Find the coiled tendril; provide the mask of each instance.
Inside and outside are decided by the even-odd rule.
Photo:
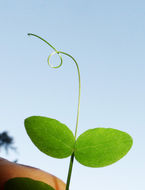
[[[30,33],[27,34],[30,36],[34,36],[40,39],[50,46],[54,51],[55,52],[53,52],[49,55],[47,60],[48,64],[51,68],[56,68],[54,69],[61,67],[63,62],[63,60],[61,54],[63,54],[69,57],[75,62],[77,69],[78,73],[79,87],[78,103],[77,116],[76,122],[75,135],[75,140],[77,136],[78,122],[79,118],[80,106],[80,101],[81,87],[80,72],[78,64],[76,60],[69,54],[61,51],[57,51],[51,44],[41,37],[37,35]],[[69,190],[70,181],[72,170],[74,158],[74,152],[71,156],[69,168],[68,173],[66,186],[66,190]],[[50,62],[50,58],[56,54],[58,54],[58,55],[60,59],[60,64],[57,66],[53,66]]]
[[[59,53],[58,51],[55,51],[51,53],[48,57],[47,61],[50,67],[53,68],[58,68],[62,66],[63,61],[62,57]],[[60,64],[57,66],[53,66],[50,62],[50,58],[56,54],[58,54],[60,58]]]
[[[53,52],[49,55],[47,60],[48,64],[51,68],[56,68],[54,69],[61,67],[63,62],[63,60],[61,54],[63,54],[69,57],[75,62],[77,69],[78,73],[79,85],[79,89],[78,104],[77,118],[76,125],[75,134],[75,138],[76,140],[78,125],[79,114],[80,108],[80,98],[81,88],[80,73],[79,67],[77,61],[69,54],[61,51],[57,51],[51,44],[41,37],[37,35],[30,33],[27,34],[30,36],[34,36],[40,39],[50,46],[54,51],[55,52]],[[58,54],[58,55],[60,59],[60,64],[57,66],[53,66],[50,62],[50,58],[56,54]]]
[[[30,36],[34,36],[40,39],[50,46],[54,51],[55,52],[53,52],[49,55],[47,60],[48,64],[51,68],[58,68],[62,66],[63,60],[61,54],[60,56],[60,52],[57,51],[51,44],[41,37],[37,35],[30,33],[27,34]],[[53,55],[57,54],[58,54],[60,59],[60,63],[58,66],[54,66],[50,63],[50,59]]]

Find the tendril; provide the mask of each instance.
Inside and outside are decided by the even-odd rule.
[[[48,64],[51,68],[58,68],[62,66],[63,60],[61,54],[63,54],[69,57],[73,60],[76,65],[78,73],[79,87],[78,102],[77,117],[76,122],[75,135],[75,139],[76,141],[77,133],[78,125],[79,117],[80,107],[80,103],[81,87],[80,72],[79,67],[77,61],[69,54],[61,51],[57,51],[51,44],[41,37],[37,35],[30,33],[27,34],[30,36],[34,36],[45,42],[47,44],[55,51],[53,52],[49,55],[47,60]],[[74,152],[71,156],[69,168],[67,179],[66,188],[66,190],[69,190],[70,181],[72,170],[74,158]],[[50,58],[55,55],[56,53],[59,56],[60,60],[60,64],[57,66],[53,66],[50,62]]]
[[[47,60],[48,64],[51,68],[58,68],[62,66],[63,61],[62,57],[59,53],[51,44],[41,37],[37,35],[30,33],[27,34],[30,36],[34,36],[38,38],[43,41],[48,45],[55,51],[53,52],[49,55]],[[58,55],[60,59],[60,64],[57,66],[53,66],[50,62],[50,58],[56,54],[58,54]]]
[[[48,64],[51,68],[58,68],[62,66],[63,60],[61,55],[60,55],[58,51],[55,51],[53,52],[49,55],[47,60]],[[60,58],[60,64],[57,66],[53,66],[50,62],[50,58],[56,54],[58,54]]]
[[[41,37],[37,35],[30,33],[27,34],[30,36],[34,36],[38,38],[43,41],[48,45],[55,51],[53,52],[49,55],[47,60],[48,64],[51,68],[58,68],[62,66],[63,62],[63,60],[61,54],[63,54],[69,57],[75,62],[77,68],[78,74],[79,84],[79,88],[78,103],[77,118],[76,123],[75,136],[75,140],[77,136],[78,122],[79,118],[80,106],[80,101],[81,87],[80,72],[79,67],[77,61],[73,58],[75,57],[73,57],[69,54],[61,51],[57,51],[55,47],[54,49],[54,45],[53,47],[51,44]],[[50,62],[50,58],[56,54],[58,54],[58,55],[60,59],[60,64],[57,66],[53,66]]]

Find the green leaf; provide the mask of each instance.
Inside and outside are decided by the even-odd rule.
[[[24,123],[26,130],[33,143],[36,145],[39,150],[48,155],[55,158],[64,158],[70,156],[74,150],[75,139],[73,134],[71,130],[65,125],[54,119],[49,118],[40,116],[34,116],[27,118]]]
[[[9,180],[5,183],[4,188],[4,190],[56,190],[53,188],[47,184],[43,182],[30,179],[31,178],[13,178]]]
[[[96,129],[92,129],[88,130],[78,137],[75,147],[75,157],[77,161],[86,166],[91,167],[103,167],[114,163],[119,160],[124,156],[125,156],[130,149],[133,143],[131,136],[126,133],[119,130],[114,129],[110,128],[94,128]]]

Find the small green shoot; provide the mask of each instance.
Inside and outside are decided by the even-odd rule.
[[[36,37],[43,41],[51,47],[54,51],[48,57],[48,64],[53,68],[58,68],[63,64],[62,54],[67,56],[71,58],[74,62],[76,66],[78,73],[78,78],[79,86],[77,115],[76,122],[76,126],[74,136],[72,132],[66,125],[54,119],[49,118],[40,116],[32,116],[26,119],[24,123],[27,132],[30,138],[37,148],[44,153],[52,157],[57,158],[65,158],[71,155],[67,179],[66,186],[66,190],[69,190],[70,181],[73,167],[74,158],[81,164],[90,167],[104,167],[112,164],[119,160],[126,155],[132,146],[133,141],[130,135],[126,133],[116,129],[108,128],[96,128],[88,130],[82,134],[77,138],[77,133],[79,117],[80,107],[81,82],[80,77],[80,72],[78,64],[74,58],[69,54],[61,51],[57,51],[53,46],[41,37],[37,35],[29,33],[28,35]],[[24,186],[25,187],[30,184],[31,190],[38,189],[45,190],[45,188],[52,190],[53,188],[35,181],[23,178],[19,180],[15,179],[7,182],[5,190],[9,190],[9,183],[14,185],[16,180],[17,187],[21,187],[20,183],[24,184],[26,182]],[[50,64],[50,58],[56,54],[60,57],[60,64],[55,67]],[[41,188],[36,188],[37,184],[39,184]],[[10,190],[16,190],[15,186],[14,188]]]

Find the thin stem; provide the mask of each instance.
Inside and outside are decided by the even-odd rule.
[[[49,45],[54,51],[54,52],[49,55],[48,58],[48,64],[53,68],[59,68],[62,64],[63,61],[61,55],[59,54],[63,54],[69,57],[75,62],[77,69],[78,73],[79,87],[78,101],[77,116],[76,122],[75,135],[75,141],[77,137],[78,123],[79,119],[80,107],[80,103],[81,87],[80,72],[79,67],[77,61],[69,54],[61,51],[57,51],[51,44],[41,37],[37,35],[30,33],[28,33],[29,37],[31,35],[36,37],[40,39]],[[72,173],[72,171],[74,160],[74,151],[71,156],[70,161],[68,173],[66,186],[66,190],[69,190],[70,181]],[[58,66],[55,67],[50,64],[50,60],[51,56],[56,55],[54,54],[58,54],[60,58],[61,62]]]
[[[67,181],[66,186],[66,190],[70,189],[69,188],[70,182],[72,171],[73,164],[74,158],[74,152],[71,156],[70,161],[68,173]]]
[[[64,52],[60,51],[57,52],[63,54],[64,54],[68,56],[75,62],[77,69],[78,73],[79,85],[79,89],[78,102],[77,117],[76,123],[75,134],[75,139],[76,141],[78,126],[79,117],[80,109],[80,102],[81,88],[81,87],[80,72],[78,64],[74,58],[70,55]],[[64,190],[69,190],[70,181],[72,173],[72,170],[74,158],[74,151],[73,154],[71,156],[69,167],[67,179],[66,189]]]
[[[77,136],[78,124],[79,119],[80,107],[80,103],[81,89],[81,85],[80,72],[78,64],[76,60],[70,55],[64,52],[60,51],[57,52],[63,54],[64,54],[68,56],[75,62],[77,69],[78,73],[79,85],[79,89],[78,102],[77,117],[76,123],[75,134],[75,140]]]
[[[51,44],[41,37],[37,35],[30,33],[27,34],[30,36],[34,36],[40,39],[50,46],[53,50],[57,51]]]

